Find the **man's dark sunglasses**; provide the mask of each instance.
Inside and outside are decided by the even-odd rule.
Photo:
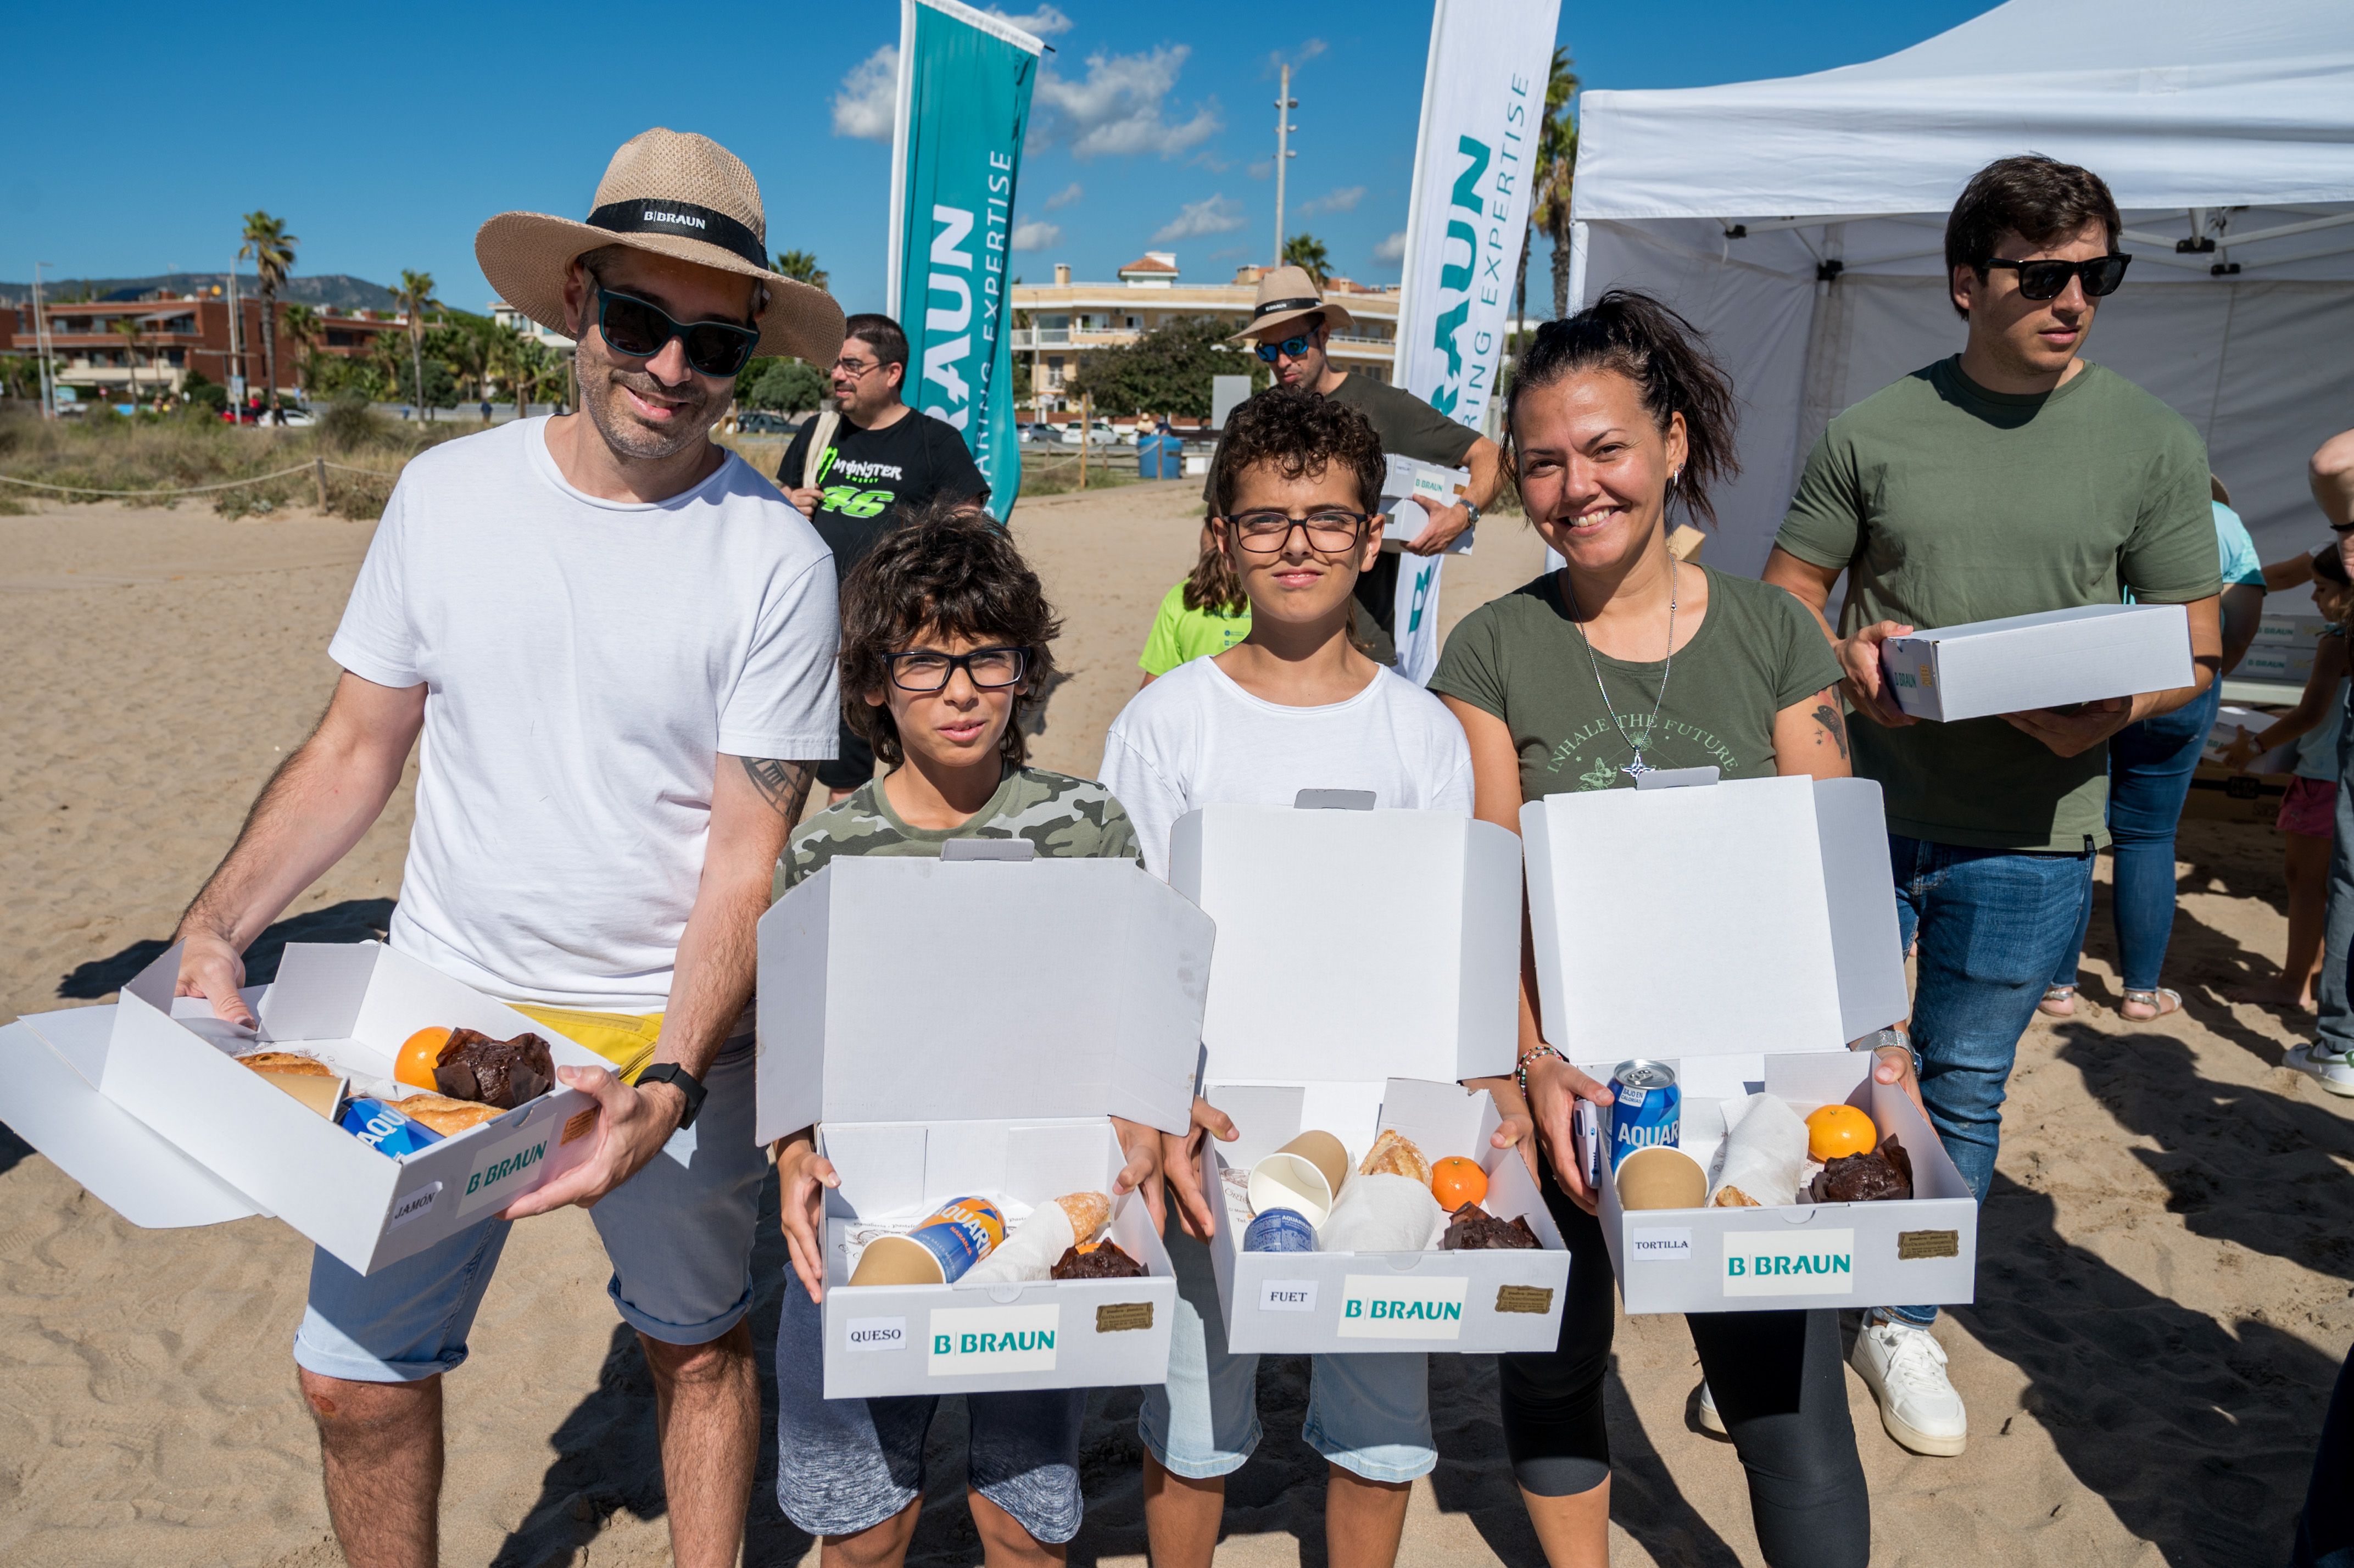
[[[905,691],[932,694],[945,689],[956,670],[961,667],[975,688],[986,690],[1002,689],[1018,684],[1025,674],[1030,652],[1026,648],[990,647],[954,656],[931,651],[907,652],[887,656],[893,683]]]
[[[683,339],[686,361],[697,373],[715,377],[732,377],[744,368],[760,338],[757,330],[720,322],[679,323],[651,302],[600,288],[599,291],[599,325],[607,344],[620,354],[637,358],[650,358],[660,353],[673,338]]]
[[[1313,342],[1313,334],[1306,334],[1294,336],[1274,344],[1261,343],[1257,345],[1256,353],[1263,362],[1271,365],[1276,364],[1279,356],[1298,359],[1305,354]]]
[[[2114,253],[2081,262],[2060,260],[2018,260],[1990,258],[1983,267],[2014,270],[2019,275],[2020,293],[2028,300],[2039,302],[2055,299],[2064,291],[2071,277],[2080,280],[2086,297],[2104,298],[2120,287],[2132,257],[2128,254]]]

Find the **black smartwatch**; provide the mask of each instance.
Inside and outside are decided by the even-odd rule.
[[[682,1066],[674,1063],[663,1063],[648,1066],[640,1073],[636,1081],[640,1086],[652,1083],[669,1083],[682,1093],[685,1100],[685,1108],[677,1125],[683,1130],[694,1124],[707,1094],[705,1086]]]

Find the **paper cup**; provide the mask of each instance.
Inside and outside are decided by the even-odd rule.
[[[1312,1130],[1301,1133],[1278,1151],[1265,1157],[1251,1170],[1247,1191],[1253,1212],[1259,1214],[1277,1208],[1291,1209],[1302,1214],[1312,1225],[1320,1225],[1329,1214],[1349,1169],[1346,1149],[1336,1137],[1327,1132]]]
[[[1616,1180],[1622,1210],[1644,1210],[1699,1208],[1705,1204],[1708,1184],[1705,1171],[1695,1159],[1677,1147],[1655,1146],[1631,1151],[1617,1167]]]
[[[944,1270],[938,1258],[928,1248],[902,1234],[879,1236],[865,1247],[849,1282],[853,1286],[934,1286],[945,1283]]]

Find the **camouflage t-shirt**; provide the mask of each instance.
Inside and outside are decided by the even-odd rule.
[[[893,810],[879,779],[869,781],[846,799],[811,819],[793,835],[776,874],[772,896],[779,897],[840,855],[938,856],[945,841],[960,838],[1027,838],[1046,857],[1113,857],[1140,860],[1135,832],[1120,804],[1100,783],[1026,767],[1007,772],[993,797],[964,824],[949,830],[923,830],[907,825]]]

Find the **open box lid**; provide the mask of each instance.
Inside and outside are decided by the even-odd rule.
[[[984,859],[872,856],[838,858],[778,902],[759,922],[758,1139],[765,1143],[816,1123],[995,1120],[1119,1116],[1179,1133],[1189,1125],[1215,926],[1201,910],[1126,859]]]
[[[1308,790],[1295,808],[1216,803],[1188,813],[1172,825],[1170,882],[1217,921],[1219,935],[1202,1031],[1208,1081],[1279,1083],[1343,1082],[1377,1085],[1393,1078],[1450,1081],[1511,1072],[1516,1052],[1522,848],[1512,833],[1493,824],[1444,812],[1371,809],[1369,793]]]
[[[1837,1050],[1904,1017],[1908,1010],[1880,787],[1871,780],[1777,778],[1682,788],[1600,790],[1553,795],[1522,806],[1531,921],[1546,1038],[1575,1062]]]

